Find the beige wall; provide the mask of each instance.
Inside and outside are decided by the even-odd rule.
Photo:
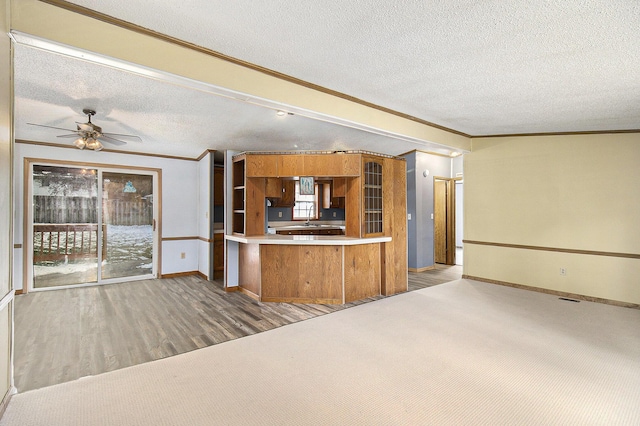
[[[472,153],[465,155],[464,166],[465,181],[464,218],[465,240],[483,242],[640,255],[640,134],[623,134],[487,138],[474,138]],[[471,276],[632,303],[640,303],[640,259],[487,246],[466,243],[464,273]],[[568,274],[561,276],[560,267],[566,268]]]
[[[10,40],[7,35],[8,29],[8,0],[0,0],[0,298],[3,302],[0,302],[0,398],[6,396],[11,386],[11,349],[13,310],[13,292],[11,275],[12,271],[12,252],[13,248],[12,227],[12,129],[12,108],[13,98],[11,76],[11,47]]]

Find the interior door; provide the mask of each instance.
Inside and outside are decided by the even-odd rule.
[[[441,264],[454,265],[456,256],[455,243],[455,190],[454,179],[444,178],[434,178],[434,261]]]

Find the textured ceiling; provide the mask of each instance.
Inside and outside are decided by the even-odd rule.
[[[550,0],[542,2],[516,1],[407,1],[399,2],[354,0],[296,1],[233,1],[183,0],[177,8],[174,2],[163,0],[74,0],[76,4],[338,92],[471,135],[640,129],[640,4],[637,0],[587,1]],[[52,106],[38,122],[48,125],[65,116],[80,121],[79,112],[92,101],[100,116],[113,121],[114,131],[102,122],[105,131],[142,134],[143,139],[157,142],[160,153],[162,141],[170,145],[180,138],[207,142],[211,148],[224,149],[229,143],[241,149],[257,149],[261,143],[275,149],[292,149],[292,140],[305,141],[307,149],[326,149],[330,143],[361,150],[365,133],[299,117],[286,117],[287,132],[282,133],[285,120],[273,122],[270,111],[204,95],[103,68],[69,71],[68,59],[24,48],[17,53],[16,118],[33,120],[32,108]],[[402,141],[391,148],[387,139],[376,135],[370,149],[394,154],[419,147]],[[220,119],[229,123],[232,133],[217,128]],[[16,134],[32,132],[17,124]],[[47,67],[32,68],[38,61]],[[117,127],[126,123],[131,129]]]

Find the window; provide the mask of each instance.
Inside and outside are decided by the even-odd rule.
[[[295,181],[295,203],[293,209],[293,219],[305,219],[303,220],[312,219],[310,220],[317,219],[317,200],[318,188],[315,184],[315,195],[300,195],[300,188],[299,181]]]

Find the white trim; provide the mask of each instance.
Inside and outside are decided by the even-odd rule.
[[[10,290],[0,301],[0,311],[4,310],[14,299],[15,295],[15,290]]]

